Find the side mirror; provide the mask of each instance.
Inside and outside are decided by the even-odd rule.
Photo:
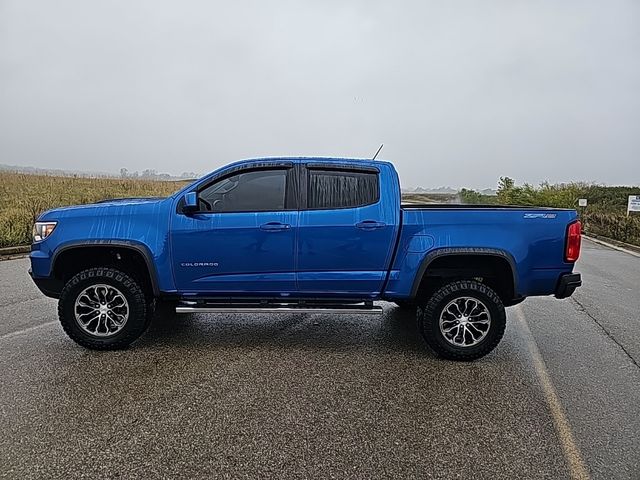
[[[182,208],[183,212],[187,214],[196,212],[200,208],[198,207],[197,192],[189,192],[184,195],[183,200],[184,198],[184,204]]]

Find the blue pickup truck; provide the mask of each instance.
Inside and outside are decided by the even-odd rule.
[[[457,360],[474,360],[493,350],[502,338],[506,323],[505,307],[519,303],[527,296],[554,295],[558,298],[569,297],[581,283],[581,276],[572,270],[580,252],[581,227],[574,210],[531,207],[402,204],[399,178],[391,162],[330,158],[271,158],[242,161],[223,167],[166,198],[122,199],[47,211],[36,221],[30,258],[32,279],[45,295],[59,299],[59,317],[64,330],[76,342],[91,349],[116,349],[128,346],[146,331],[155,308],[163,301],[178,313],[219,312],[381,313],[382,307],[373,303],[381,299],[416,312],[419,329],[427,344],[441,357]]]

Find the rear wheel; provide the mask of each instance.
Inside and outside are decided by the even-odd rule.
[[[506,315],[503,303],[495,291],[480,282],[469,280],[462,280],[447,284],[434,293],[424,306],[419,307],[417,313],[418,326],[427,344],[441,357],[453,360],[470,361],[481,357],[492,351],[498,344],[503,336],[506,324]]]
[[[62,290],[58,307],[59,318],[65,332],[77,343],[87,348],[102,350],[112,350],[127,347],[141,336],[149,324],[148,306],[143,290],[135,279],[121,271],[111,268],[96,267],[82,271],[70,279]]]

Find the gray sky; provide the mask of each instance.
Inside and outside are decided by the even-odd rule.
[[[382,158],[395,161],[404,186],[494,187],[500,174],[525,182],[585,180],[613,184],[640,184],[640,4],[637,0],[389,1],[176,1],[0,0],[0,163],[51,168],[106,171],[154,169],[175,174],[185,171],[207,172],[236,159],[258,156],[301,155],[370,156],[384,142]]]

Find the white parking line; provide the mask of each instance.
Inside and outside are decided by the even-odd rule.
[[[37,329],[57,323],[59,322],[55,321],[50,321],[39,325],[26,328],[25,329],[8,333],[9,334],[0,335],[0,340],[3,340],[15,337],[23,334],[28,333]]]
[[[570,475],[573,480],[589,480],[590,476],[579,449],[576,443],[563,407],[552,382],[543,359],[533,336],[528,325],[523,310],[519,304],[514,309],[530,354],[532,358],[534,368],[543,390],[544,396],[552,417],[554,425],[563,449],[564,455],[570,471]]]

